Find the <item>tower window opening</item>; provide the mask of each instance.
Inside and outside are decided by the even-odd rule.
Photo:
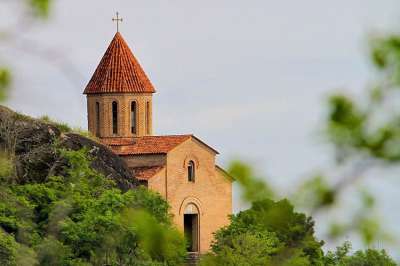
[[[100,135],[100,103],[98,102],[96,102],[96,136],[99,137]]]
[[[112,120],[113,134],[118,134],[118,104],[115,100],[113,103],[112,101]]]
[[[195,165],[193,161],[189,161],[187,169],[188,169],[188,181],[191,182],[195,182]]]
[[[150,133],[151,130],[150,129],[150,103],[148,102],[146,102],[146,131],[147,135],[150,135],[151,131]]]
[[[136,112],[137,114],[136,107],[136,102],[131,102],[131,132],[132,134],[136,134],[137,133],[137,129],[136,124],[137,124],[136,119]]]

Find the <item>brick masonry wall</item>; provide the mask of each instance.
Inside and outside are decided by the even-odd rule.
[[[213,232],[230,223],[228,217],[232,212],[232,182],[219,171],[216,170],[215,163],[215,154],[202,144],[191,138],[167,154],[167,165],[165,173],[161,172],[157,175],[149,180],[149,188],[160,192],[167,200],[171,206],[171,211],[174,217],[174,221],[178,228],[183,231],[183,216],[185,208],[189,203],[195,204],[198,208],[200,212],[199,218],[200,228],[200,252],[203,253],[207,252],[213,239]],[[188,182],[187,175],[187,163],[190,159],[196,162],[196,178],[194,183]],[[167,188],[165,193],[163,186]]]
[[[159,170],[161,171],[149,180],[148,181],[148,186],[151,190],[156,191],[164,198],[166,198],[166,191],[167,193],[166,186],[166,168]]]
[[[140,93],[136,94],[132,93],[126,93],[124,94],[93,94],[87,95],[88,130],[93,134],[96,135],[97,124],[96,107],[96,102],[100,103],[100,138],[115,137],[138,137],[148,135],[152,135],[153,131],[152,124],[152,93]],[[118,134],[113,134],[112,125],[112,102],[114,101],[118,102]],[[131,134],[131,102],[136,101],[136,123],[137,125],[136,134]],[[149,120],[146,124],[146,104],[149,103]],[[146,128],[148,124],[149,129]]]
[[[139,155],[125,156],[121,157],[125,160],[129,168],[139,167],[146,166],[161,166],[166,164],[166,155],[160,154],[151,154],[147,155]]]

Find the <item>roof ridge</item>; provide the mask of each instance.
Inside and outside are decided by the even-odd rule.
[[[195,136],[192,134],[173,134],[169,135],[149,135],[138,137],[132,137],[135,138],[139,138],[154,137],[181,137],[188,136],[186,137]]]
[[[101,89],[107,89],[102,87],[104,86],[106,80],[113,78],[112,77],[112,73],[108,72],[106,72],[104,76],[100,78],[101,83],[99,87],[101,87]],[[106,60],[105,64],[107,65],[107,70],[109,67],[110,69],[112,64],[112,60],[111,60],[113,55],[110,53],[109,52],[108,59],[108,63]],[[111,43],[110,46],[111,48],[111,45],[114,46],[118,44],[116,43]],[[107,48],[106,54],[109,50]],[[111,74],[111,78],[110,76]]]

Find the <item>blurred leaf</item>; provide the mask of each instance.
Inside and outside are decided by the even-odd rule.
[[[181,260],[185,255],[185,242],[183,236],[179,233],[177,229],[160,224],[155,217],[151,215],[146,211],[140,210],[126,209],[122,216],[122,222],[125,226],[134,228],[138,235],[140,244],[146,253],[150,255],[152,259],[162,261],[167,261],[169,265],[179,265],[183,262]]]
[[[366,190],[362,190],[361,193],[361,199],[364,207],[369,209],[373,207],[374,207],[375,203],[375,199],[373,195],[367,191]]]
[[[348,226],[334,222],[335,223],[330,224],[330,226],[328,234],[330,238],[335,239],[344,235],[348,230]]]
[[[233,161],[230,165],[228,169],[229,174],[234,177],[241,187],[243,192],[242,197],[245,201],[252,202],[259,200],[270,198],[273,198],[274,196],[273,190],[268,186],[268,184],[260,178],[256,178],[254,174],[253,169],[248,165],[239,161]]]
[[[52,2],[52,0],[29,0],[30,6],[31,6],[33,10],[35,15],[42,18],[47,18],[49,14],[50,6]]]
[[[376,67],[385,73],[387,79],[397,85],[400,85],[400,36],[394,35],[381,37],[375,38],[374,37],[371,43],[371,58]]]
[[[377,86],[373,88],[370,93],[370,97],[371,101],[375,103],[379,103],[383,100],[384,96],[384,92],[380,86]]]
[[[327,125],[327,135],[329,139],[335,146],[337,153],[337,159],[339,163],[345,160],[353,150],[363,146],[364,142],[365,124],[366,118],[362,111],[358,108],[353,100],[344,95],[337,94],[330,97],[329,100],[329,111]]]
[[[8,92],[8,89],[11,83],[11,75],[10,71],[6,68],[0,68],[0,102],[5,100],[7,96]]]
[[[336,197],[335,193],[326,180],[325,176],[317,175],[309,179],[304,182],[295,193],[294,200],[298,205],[310,210],[315,209],[321,207],[327,207],[333,205],[335,202],[335,197]]]
[[[374,218],[368,217],[366,217],[360,221],[359,226],[358,226],[360,234],[365,244],[369,245],[373,243],[379,236],[380,230],[380,225],[379,220]]]
[[[375,65],[380,68],[384,68],[386,65],[386,59],[385,52],[382,50],[378,49],[374,49],[372,52],[372,60]]]

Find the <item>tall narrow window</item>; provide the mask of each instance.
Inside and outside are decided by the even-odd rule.
[[[98,102],[96,102],[96,136],[99,137],[100,135],[100,103]]]
[[[136,134],[137,133],[136,120],[136,102],[131,102],[131,132],[132,134]]]
[[[112,122],[113,130],[113,134],[118,134],[118,103],[114,101],[113,103],[112,101]]]
[[[146,102],[146,131],[147,135],[150,135],[151,131],[150,133],[150,118],[151,120],[150,115],[150,103],[148,102]]]
[[[188,181],[191,182],[195,182],[195,165],[193,161],[189,161],[188,166]]]

